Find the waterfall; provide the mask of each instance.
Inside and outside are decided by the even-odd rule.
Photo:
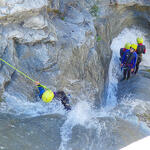
[[[128,42],[132,44],[133,43],[137,44],[136,40],[138,36],[139,37],[143,37],[144,41],[144,44],[148,44],[144,35],[146,34],[139,29],[135,27],[131,27],[133,28],[125,28],[117,37],[113,39],[112,44],[111,42],[112,57],[109,68],[109,74],[108,76],[109,80],[107,96],[106,105],[107,107],[112,108],[116,106],[117,104],[117,96],[116,98],[117,91],[117,87],[118,83],[122,76],[121,70],[119,56],[120,58],[120,48],[124,48],[125,43],[127,43]],[[150,62],[148,62],[148,56],[147,54],[144,58],[143,64],[146,64],[147,61],[150,65]],[[150,53],[149,51],[148,53]]]

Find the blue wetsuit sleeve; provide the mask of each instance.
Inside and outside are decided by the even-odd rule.
[[[39,97],[41,98],[43,94],[45,91],[45,89],[41,86],[39,85],[37,86],[39,90]]]

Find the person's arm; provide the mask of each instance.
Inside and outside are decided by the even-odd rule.
[[[37,86],[41,84],[40,83],[39,81],[35,81],[35,85]]]
[[[43,93],[45,92],[45,89],[41,86],[39,81],[35,81],[35,85],[38,87],[39,93],[39,97],[41,98]]]

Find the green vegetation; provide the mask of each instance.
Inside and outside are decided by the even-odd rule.
[[[99,36],[97,36],[97,42],[101,41],[101,37]]]
[[[52,12],[59,15],[62,13],[60,11],[56,9],[52,9],[48,7],[47,8],[47,12],[50,13]]]
[[[143,114],[143,116],[141,116],[149,121],[150,121],[150,114]]]
[[[61,20],[64,20],[65,18],[66,17],[61,17]]]
[[[97,5],[93,5],[90,10],[91,15],[96,17],[99,9]]]
[[[149,127],[150,125],[150,115],[147,111],[147,113],[140,114],[136,114],[136,116],[140,119],[138,120],[143,121],[147,123],[148,123]]]
[[[60,16],[61,20],[64,20],[65,18],[61,12],[59,10],[55,9],[56,10],[50,9],[48,6],[47,11],[49,13],[54,13],[56,15]]]
[[[0,97],[0,102],[4,101],[4,99]]]
[[[144,71],[150,72],[150,69],[148,69]]]

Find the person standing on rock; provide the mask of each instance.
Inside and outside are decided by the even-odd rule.
[[[132,44],[129,51],[128,49],[124,54],[122,59],[121,66],[123,70],[123,77],[122,81],[126,79],[128,80],[130,78],[130,74],[131,72],[133,73],[135,69],[137,58],[137,53],[135,52],[137,48],[137,45],[136,44]]]
[[[137,40],[138,46],[136,51],[138,55],[138,57],[136,65],[135,74],[138,72],[139,68],[139,64],[141,63],[142,59],[142,54],[145,54],[146,52],[146,48],[144,44],[143,46],[143,38],[138,37]]]
[[[46,90],[42,87],[38,81],[36,81],[35,84],[38,88],[39,92],[39,97],[42,98],[43,101],[46,102],[51,102],[52,101],[54,97],[58,100],[60,100],[66,110],[71,110],[71,107],[69,103],[69,100],[64,91],[61,91],[53,92],[50,90]]]
[[[130,43],[126,43],[123,49],[122,47],[120,50],[120,61],[121,61],[124,54],[127,50],[130,50],[131,44]]]

